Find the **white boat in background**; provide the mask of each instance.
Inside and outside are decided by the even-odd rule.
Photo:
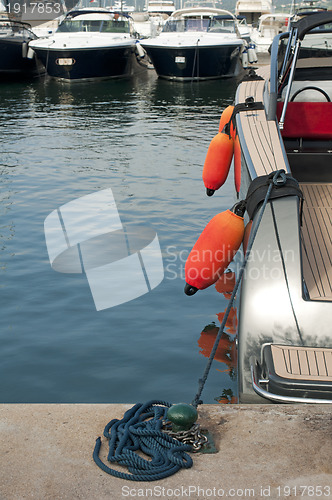
[[[70,11],[61,23],[53,36],[33,41],[30,46],[44,65],[48,74],[52,77],[70,81],[86,79],[126,78],[147,69],[147,65],[143,63],[144,57],[144,50],[138,45],[130,16],[124,13],[112,12],[106,9],[92,9],[86,8]]]
[[[175,5],[173,0],[150,0],[145,11],[141,12],[133,12],[132,16],[135,28],[140,38],[149,38],[157,36],[162,30],[168,17],[175,11]]]
[[[251,30],[247,23],[246,17],[238,15],[239,16],[236,16],[238,23],[238,27],[241,37],[242,38],[249,44],[251,40],[250,36],[251,34]]]
[[[297,21],[303,17],[317,13],[327,11],[327,8],[322,6],[320,3],[319,5],[317,0],[303,0],[299,6],[295,11],[295,13],[293,17],[292,18],[292,22],[296,22]]]
[[[253,27],[257,27],[259,18],[264,14],[272,13],[272,0],[237,0],[235,8],[235,12],[236,16],[244,16],[246,19],[248,25]]]
[[[33,27],[31,29],[35,35],[39,38],[46,37],[50,36],[55,33],[59,25],[60,21],[59,18],[52,20],[46,22],[39,25],[36,25]]]
[[[121,0],[116,0],[113,4],[111,8],[113,11],[120,12],[126,12],[127,14],[131,13],[135,11],[135,6],[133,5],[127,5],[125,1]]]
[[[257,28],[253,28],[251,34],[251,41],[255,44],[257,53],[267,53],[271,45],[274,38],[279,34],[288,31],[291,14],[287,13],[273,13],[275,14],[268,13],[270,14],[263,14],[259,19]]]
[[[235,76],[243,69],[240,58],[245,42],[241,37],[237,25],[237,18],[230,12],[222,9],[208,8],[202,8],[177,9],[168,19],[160,35],[152,39],[142,40],[142,44],[149,56],[159,77],[172,80],[188,81],[210,79]]]
[[[147,12],[151,15],[158,15],[163,14],[167,16],[168,17],[174,13],[176,9],[175,5],[173,0],[150,0],[148,3]]]

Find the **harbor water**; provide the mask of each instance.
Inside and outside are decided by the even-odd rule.
[[[0,328],[0,401],[4,403],[39,402],[135,403],[152,399],[192,402],[228,299],[213,286],[190,297],[184,294],[184,268],[186,257],[206,224],[214,215],[233,205],[234,185],[232,170],[224,186],[211,198],[206,196],[202,180],[202,169],[210,140],[218,131],[219,118],[223,109],[233,102],[237,84],[235,79],[183,84],[158,80],[152,71],[133,80],[68,84],[45,79],[39,81],[1,84],[0,247],[0,295],[1,305]],[[158,236],[163,259],[164,277],[160,284],[147,293],[114,307],[97,310],[85,275],[60,273],[52,269],[45,240],[44,221],[49,214],[70,201],[111,188],[121,220],[131,223],[151,226]],[[236,401],[236,369],[235,346],[236,314],[233,310],[203,394],[204,403]]]

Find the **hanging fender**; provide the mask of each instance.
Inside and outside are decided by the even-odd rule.
[[[136,44],[136,51],[138,55],[140,58],[144,58],[146,54],[145,50],[144,49],[141,44],[137,41]]]
[[[213,217],[202,232],[190,253],[185,264],[185,277],[186,283],[184,291],[188,295],[193,295],[198,290],[202,290],[208,287],[217,281],[231,262],[241,244],[244,234],[244,221],[243,217],[245,209],[245,202],[239,202],[233,208],[220,213]]]
[[[208,149],[203,169],[202,177],[206,190],[207,195],[210,196],[224,184],[228,176],[232,160],[234,154],[234,166],[235,170],[234,174],[236,191],[239,192],[241,180],[241,149],[236,128],[236,114],[241,111],[252,110],[257,110],[264,109],[262,102],[255,102],[253,98],[249,97],[242,103],[235,106],[228,106],[221,115],[218,134],[212,139]]]
[[[255,63],[257,63],[257,55],[255,49],[255,45],[254,43],[250,43],[248,47],[248,59],[250,64]]]
[[[234,141],[228,134],[219,132],[212,140],[209,146],[204,165],[202,176],[206,191],[208,196],[212,196],[216,190],[220,188],[225,182],[229,172],[234,150]]]
[[[246,47],[242,52],[241,59],[243,68],[246,69],[247,69],[248,65],[248,50]]]
[[[219,124],[219,132],[212,140],[209,146],[204,165],[202,176],[207,195],[210,196],[224,184],[228,176],[235,149],[236,132],[234,116],[234,106],[228,106],[222,113]],[[241,159],[237,153],[237,166],[241,161]],[[237,151],[239,151],[239,141],[237,147]],[[238,174],[236,178],[240,178]]]

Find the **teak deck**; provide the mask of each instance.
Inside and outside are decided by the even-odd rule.
[[[301,232],[303,262],[302,263],[304,278],[310,299],[317,300],[332,301],[332,184],[304,183],[300,185],[304,195],[303,220],[303,226]],[[275,121],[268,121],[264,110],[249,110],[241,112],[241,125],[246,138],[246,144],[258,176],[268,174],[278,169],[288,170],[281,147],[279,135]],[[257,73],[265,80],[255,80],[242,83],[239,89],[238,99],[240,103],[244,103],[246,98],[253,97],[256,102],[262,102],[264,89],[268,75],[269,67],[262,67]]]
[[[281,168],[288,169],[285,163],[278,132],[275,121],[267,121],[264,110],[241,111],[241,123],[246,139],[247,146],[258,176],[267,174]],[[252,80],[254,81],[243,82],[240,87],[238,97],[240,103],[244,103],[246,98],[253,97],[256,102],[262,102],[264,89],[266,80]],[[268,77],[267,69],[270,69],[265,67],[256,72],[264,77]]]
[[[301,188],[304,196],[303,217],[303,222],[301,235],[302,239],[303,272],[310,299],[315,300],[332,300],[332,184],[318,184],[302,183]]]
[[[327,348],[300,347],[281,345],[271,345],[271,350],[275,371],[277,375],[283,378],[291,378],[294,380],[300,380],[332,382],[332,350]]]

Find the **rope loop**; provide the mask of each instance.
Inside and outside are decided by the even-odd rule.
[[[271,181],[274,185],[275,186],[279,187],[285,185],[287,181],[287,177],[285,171],[286,170],[281,169],[277,171],[271,173],[268,178],[270,183]]]
[[[190,468],[193,464],[192,458],[185,452],[191,451],[191,445],[183,444],[166,433],[162,431],[163,422],[167,417],[167,411],[171,404],[163,401],[152,400],[144,404],[138,403],[126,411],[122,419],[113,419],[105,426],[104,435],[109,441],[109,452],[106,460],[128,468],[128,473],[108,467],[99,457],[101,446],[100,436],[96,441],[93,457],[96,464],[105,472],[116,477],[133,481],[147,481],[160,480],[173,474],[182,468]],[[142,452],[149,457],[146,459],[135,452]]]

